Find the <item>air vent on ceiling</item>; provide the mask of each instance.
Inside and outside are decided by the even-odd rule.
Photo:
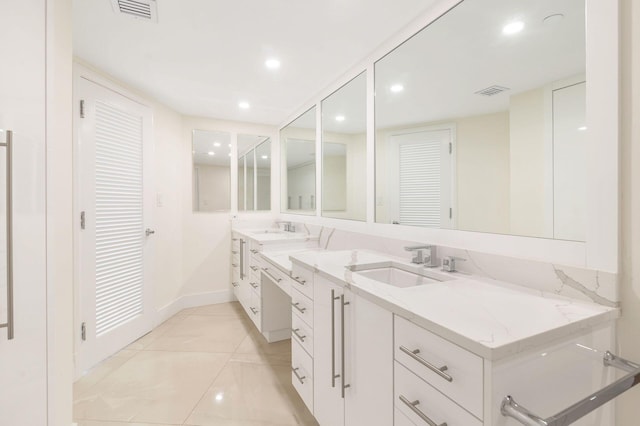
[[[113,8],[115,12],[136,18],[153,22],[158,22],[157,9],[156,0],[111,0]]]
[[[485,96],[492,96],[509,90],[511,89],[501,86],[494,85],[476,92],[474,93],[477,94]]]

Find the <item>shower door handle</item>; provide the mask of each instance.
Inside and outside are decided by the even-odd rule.
[[[13,131],[6,130],[6,142],[0,143],[0,147],[6,147],[6,186],[6,240],[7,262],[6,268],[7,276],[7,322],[0,324],[0,328],[7,328],[7,339],[11,341],[14,337],[14,318],[13,281],[13,196],[12,173],[13,153],[12,149],[13,135]]]

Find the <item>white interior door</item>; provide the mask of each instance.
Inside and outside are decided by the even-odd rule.
[[[151,130],[152,114],[149,108],[80,76],[76,83],[75,99],[81,107],[76,117],[77,129],[77,168],[76,183],[78,226],[77,251],[79,306],[77,358],[76,373],[82,373],[151,330],[153,321],[149,271],[153,236],[145,231],[151,226],[151,211],[152,177],[150,164],[151,154]]]
[[[438,228],[447,228],[451,229],[455,227],[454,214],[454,140],[453,129],[441,128],[430,130],[413,130],[391,135],[389,141],[391,168],[388,193],[392,195],[390,209],[393,223]]]

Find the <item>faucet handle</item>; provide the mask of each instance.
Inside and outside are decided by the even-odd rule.
[[[457,272],[456,265],[456,261],[466,261],[466,259],[454,256],[447,256],[442,259],[442,270],[448,272]]]

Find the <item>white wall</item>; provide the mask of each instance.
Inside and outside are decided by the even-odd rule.
[[[621,51],[622,55],[621,120],[621,214],[621,277],[622,317],[618,323],[618,338],[621,356],[640,363],[640,340],[638,336],[640,328],[640,166],[640,110],[640,3],[636,0],[621,0],[622,42]],[[636,426],[640,417],[640,385],[618,399],[617,406],[617,426]]]

